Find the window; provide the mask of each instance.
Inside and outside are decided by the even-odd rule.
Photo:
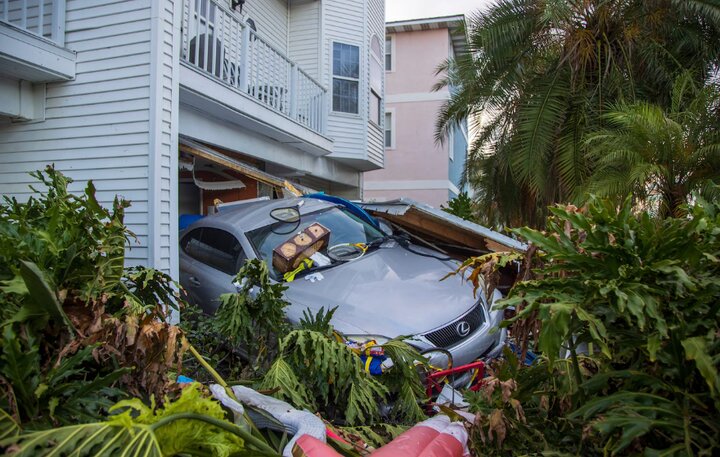
[[[347,44],[333,42],[333,111],[358,114],[359,83],[359,47]]]
[[[392,45],[393,45],[391,36],[386,36],[385,45],[385,71],[393,71],[392,64]]]
[[[223,230],[213,228],[205,227],[193,230],[182,239],[181,246],[183,251],[196,260],[229,275],[235,275],[245,259],[245,255],[239,242],[233,235]]]
[[[370,103],[370,120],[376,124],[377,126],[381,126],[382,112],[382,100],[380,96],[372,88],[371,92]]]
[[[390,112],[386,112],[384,121],[385,143],[385,148],[392,148],[394,143],[393,132],[393,114]]]

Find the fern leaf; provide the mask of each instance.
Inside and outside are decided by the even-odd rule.
[[[363,381],[352,383],[349,391],[347,408],[345,412],[346,419],[349,424],[366,423],[370,423],[375,421],[379,415],[379,409],[378,402],[386,397],[388,392],[386,388],[373,378],[366,376]]]
[[[270,390],[279,389],[273,395],[277,398],[287,401],[296,407],[309,409],[311,411],[316,409],[312,398],[307,388],[298,378],[292,368],[282,357],[278,357],[271,366],[267,373],[263,378],[259,387],[262,390]]]

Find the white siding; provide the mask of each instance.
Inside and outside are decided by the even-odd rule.
[[[287,55],[288,53],[288,9],[286,0],[251,0],[244,3],[242,15],[245,22],[250,17],[254,22],[257,29],[257,33],[261,36],[277,49]]]
[[[180,23],[174,19],[175,7],[172,0],[67,0],[66,47],[77,52],[76,79],[68,82],[47,84],[45,122],[0,125],[0,192],[25,199],[31,194],[27,186],[34,181],[26,174],[54,162],[56,168],[76,180],[70,189],[79,192],[90,178],[94,181],[100,202],[109,206],[117,193],[132,201],[132,206],[126,211],[126,221],[140,243],[131,242],[127,263],[152,265],[174,274],[170,259],[174,222],[170,202],[175,173],[176,128],[173,113],[177,111],[176,51],[173,46]],[[151,245],[156,254],[148,250]]]
[[[384,131],[372,123],[368,124],[368,160],[377,165],[382,167],[384,163]]]
[[[152,265],[177,277],[178,271],[177,234],[178,230],[177,199],[177,126],[179,103],[179,31],[181,0],[153,1],[153,19],[152,66],[151,76],[154,82],[151,88],[150,107],[150,153],[153,158],[150,163],[150,194],[149,217],[153,240],[150,261]]]
[[[289,44],[289,57],[293,60],[306,72],[315,79],[320,79],[321,39],[320,14],[320,1],[315,1],[311,2],[292,5],[290,11]]]
[[[323,52],[324,78],[323,82],[329,90],[329,97],[328,136],[333,139],[334,145],[332,157],[361,159],[365,158],[366,142],[367,108],[369,104],[363,102],[367,97],[367,77],[366,79],[368,50],[365,44],[365,0],[336,0],[322,2],[323,14],[322,18],[324,35]],[[355,45],[360,48],[360,65],[359,114],[333,113],[332,108],[332,50],[334,41]]]
[[[384,43],[385,31],[385,18],[384,0],[368,0],[368,11],[366,23],[368,28],[368,32],[366,36],[366,46],[369,51],[370,45],[373,35],[377,36],[381,43]],[[384,163],[384,132],[377,126],[370,122],[368,124],[368,135],[367,152],[369,161],[378,166],[382,167]],[[384,96],[385,90],[384,83],[384,71],[382,71],[382,89],[381,94],[382,98],[380,122],[384,122]],[[370,62],[373,58],[370,54],[368,57],[368,65],[365,73],[368,81],[370,81]],[[370,108],[370,94],[368,90],[366,100],[368,112]],[[384,55],[380,55],[381,61],[384,65]],[[384,53],[384,45],[380,51]]]

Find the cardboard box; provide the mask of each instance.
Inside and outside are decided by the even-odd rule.
[[[318,223],[313,223],[303,231],[293,236],[273,250],[273,265],[279,272],[284,273],[293,270],[298,267],[301,261],[324,249],[329,244],[330,231],[325,227]]]

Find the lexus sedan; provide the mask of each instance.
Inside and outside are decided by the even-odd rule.
[[[502,319],[502,311],[493,311],[481,292],[473,299],[472,285],[457,275],[440,280],[457,267],[457,262],[436,251],[383,231],[377,223],[353,206],[304,197],[295,199],[252,201],[201,219],[181,233],[180,280],[190,299],[210,314],[218,308],[220,294],[235,292],[234,277],[247,258],[259,258],[268,263],[273,280],[286,282],[285,298],[291,304],[285,309],[290,323],[298,323],[306,308],[314,313],[322,307],[329,309],[337,307],[332,323],[335,329],[350,339],[361,342],[373,339],[379,344],[398,336],[410,336],[406,341],[421,351],[431,351],[438,348],[449,351],[456,366],[468,363],[482,356],[497,354],[505,343],[505,331],[492,331]],[[290,276],[273,267],[273,251],[315,223],[329,230],[329,238],[311,266]],[[493,301],[499,297],[497,290]]]

